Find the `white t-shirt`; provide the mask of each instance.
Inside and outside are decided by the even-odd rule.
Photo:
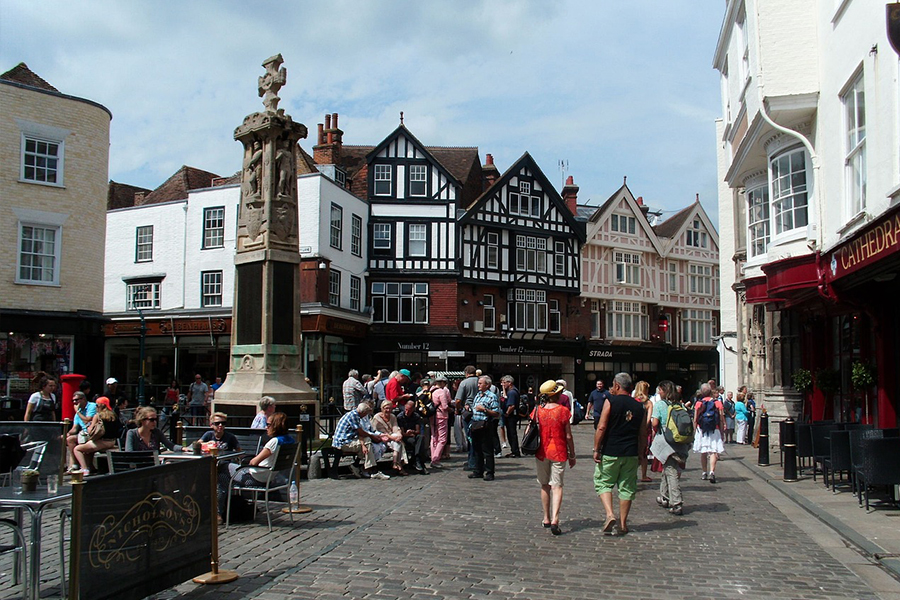
[[[264,448],[269,450],[271,454],[262,461],[257,466],[249,468],[253,478],[260,482],[264,483],[268,481],[272,474],[272,473],[268,468],[273,464],[275,457],[274,455],[278,445],[278,439],[273,437],[265,444]]]

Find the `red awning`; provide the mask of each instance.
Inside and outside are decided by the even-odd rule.
[[[819,281],[815,254],[807,254],[783,259],[762,266],[762,270],[766,273],[767,291],[769,297],[787,299],[792,298],[816,291]]]
[[[776,302],[781,301],[777,298],[768,297],[767,278],[763,276],[743,280],[743,283],[745,287],[746,303],[761,303]]]

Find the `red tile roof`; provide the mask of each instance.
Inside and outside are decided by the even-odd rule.
[[[15,67],[0,75],[0,80],[15,82],[20,84],[39,89],[55,92],[60,91],[29,69],[23,61]]]
[[[130,207],[135,205],[135,193],[150,193],[151,190],[117,182],[110,180],[108,189],[107,210]]]
[[[212,187],[214,179],[220,179],[219,175],[188,166],[183,166],[162,184],[146,196],[140,204],[151,204],[186,199],[190,190]]]

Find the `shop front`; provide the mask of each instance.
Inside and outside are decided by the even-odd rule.
[[[360,366],[367,361],[367,347],[364,341],[368,324],[332,315],[331,314],[301,314],[303,370],[311,386],[324,406],[333,398],[338,405],[342,402],[341,386],[351,368],[356,368],[362,373],[364,369]]]
[[[68,373],[78,373],[86,375],[96,388],[103,374],[102,350],[103,346],[103,320],[100,315],[92,314],[67,315],[32,311],[17,311],[5,310],[0,315],[4,328],[0,335],[0,396],[6,396],[25,401],[34,390],[35,378],[42,372],[57,378]]]
[[[594,388],[597,380],[603,380],[608,389],[612,384],[612,379],[617,373],[624,372],[630,374],[635,382],[643,380],[648,382],[655,393],[654,386],[663,380],[668,379],[681,386],[685,397],[691,395],[702,383],[715,378],[718,372],[719,354],[715,348],[690,350],[673,348],[669,345],[659,346],[629,346],[589,344],[586,353],[584,369],[588,392]]]
[[[148,402],[154,397],[159,402],[165,395],[165,390],[173,380],[177,380],[184,394],[198,372],[208,384],[214,382],[216,377],[225,378],[228,371],[231,333],[231,316],[179,317],[172,316],[146,317],[142,325],[141,320],[132,318],[114,321],[106,325],[105,372],[117,379],[129,398],[138,399],[138,384],[142,370],[141,359],[141,339],[143,338],[143,355],[144,396]]]

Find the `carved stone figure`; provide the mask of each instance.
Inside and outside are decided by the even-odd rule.
[[[246,155],[244,163],[244,191],[245,197],[259,196],[259,187],[262,177],[262,159],[263,155],[261,141],[255,140],[249,151]]]
[[[292,187],[293,157],[290,140],[285,140],[278,149],[276,155],[276,162],[278,173],[277,190],[277,194],[283,196],[287,196],[291,195]]]
[[[258,78],[258,92],[260,97],[264,96],[263,103],[267,111],[272,112],[277,112],[277,106],[280,99],[277,94],[280,89],[286,82],[286,68],[278,69],[283,62],[282,54],[279,54],[269,58],[261,64],[266,68],[266,74]]]

